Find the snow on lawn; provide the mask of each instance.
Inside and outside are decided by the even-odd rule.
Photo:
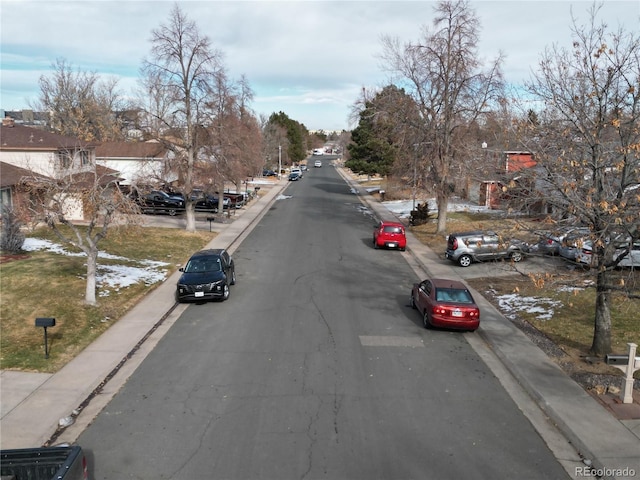
[[[138,266],[124,265],[104,265],[98,264],[96,279],[97,285],[101,287],[100,296],[108,296],[112,290],[116,292],[121,288],[125,288],[143,281],[148,286],[165,280],[167,273],[166,267],[169,263],[149,260],[133,260],[99,251],[98,257],[103,259],[118,260],[136,264]],[[22,248],[26,251],[34,251],[43,250],[58,254],[70,256],[83,257],[85,253],[74,253],[67,250],[61,245],[48,240],[33,238],[26,238]]]
[[[474,212],[491,213],[498,214],[503,212],[497,210],[489,209],[488,207],[480,206],[455,198],[454,198],[449,201],[448,208],[449,212],[465,211]],[[413,207],[413,199],[403,200],[386,201],[382,203],[386,208],[400,218],[408,218]],[[437,212],[437,204],[435,199],[427,199],[430,211]],[[425,200],[420,200],[416,199],[416,206],[425,202]]]
[[[519,312],[524,312],[536,315],[537,320],[550,320],[552,319],[556,309],[563,306],[562,302],[546,298],[534,297],[527,297],[516,294],[506,294],[495,296],[498,301],[499,308],[507,318],[515,318]]]

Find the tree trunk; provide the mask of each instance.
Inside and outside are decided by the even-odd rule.
[[[194,202],[188,201],[190,202],[185,202],[186,210],[186,231],[192,233],[196,231],[195,208]]]
[[[593,342],[589,353],[601,357],[611,352],[611,316],[610,307],[611,293],[607,290],[608,276],[606,272],[602,272],[597,275],[596,290],[597,291],[596,298],[595,321]]]
[[[437,196],[437,202],[438,214],[437,229],[436,234],[445,234],[446,232],[447,219],[448,201],[448,197],[440,193]]]
[[[96,279],[97,263],[98,249],[97,248],[92,248],[87,252],[87,274],[85,294],[85,304],[93,306],[97,304],[96,299]]]

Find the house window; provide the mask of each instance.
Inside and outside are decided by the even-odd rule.
[[[0,208],[1,206],[3,210],[5,208],[3,207],[11,208],[12,206],[12,202],[11,189],[9,188],[3,188],[1,189],[0,190]]]
[[[86,166],[90,165],[90,152],[83,150],[84,151],[80,151],[80,155],[81,163],[82,166]]]
[[[71,167],[72,165],[72,158],[71,154],[67,151],[60,151],[56,153],[57,157],[58,165],[62,168],[67,169]]]

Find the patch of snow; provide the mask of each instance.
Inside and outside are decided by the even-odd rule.
[[[527,297],[516,294],[505,294],[496,296],[500,310],[507,316],[519,312],[524,312],[534,314],[538,320],[551,320],[556,309],[563,306],[562,302],[545,298],[533,297]]]
[[[491,209],[487,207],[476,205],[467,201],[463,201],[457,198],[454,198],[449,201],[447,211],[452,212],[464,212],[464,211],[480,213],[490,213],[497,214],[501,211]],[[408,218],[413,207],[413,199],[407,200],[398,200],[381,202],[386,208],[400,218]],[[427,202],[431,211],[437,212],[437,203],[434,197],[429,199],[416,199],[416,207],[421,204]]]
[[[98,264],[98,270],[96,274],[96,283],[101,290],[99,296],[104,297],[110,294],[111,289],[116,291],[142,282],[146,285],[151,285],[163,281],[167,275],[166,267],[169,263],[145,259],[138,261],[100,251],[97,256],[100,258],[133,263],[138,266],[120,265],[104,265]],[[26,238],[22,248],[26,251],[34,251],[45,250],[54,253],[68,256],[81,257],[86,255],[82,252],[76,253],[69,252],[61,245],[44,239],[32,238]]]

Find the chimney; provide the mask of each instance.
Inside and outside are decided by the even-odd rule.
[[[14,119],[10,117],[4,117],[2,120],[2,126],[11,127],[15,126],[14,125]]]

